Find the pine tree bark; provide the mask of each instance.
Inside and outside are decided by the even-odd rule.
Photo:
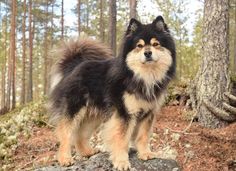
[[[105,41],[105,37],[104,22],[103,13],[105,12],[103,11],[104,5],[104,0],[100,0],[100,38],[103,43]]]
[[[61,38],[63,41],[64,37],[64,0],[62,0],[61,3]]]
[[[81,12],[80,8],[81,4],[81,0],[77,0],[77,7],[78,19],[77,17],[78,21],[78,37],[80,35],[81,31],[81,26],[80,13],[81,13],[80,10]]]
[[[205,0],[204,9],[203,36],[202,40],[203,44],[202,55],[202,60],[200,68],[195,79],[195,92],[196,108],[199,122],[204,126],[213,128],[225,126],[226,122],[217,117],[210,109],[207,104],[210,103],[217,107],[222,108],[223,93],[228,91],[229,87],[229,75],[228,71],[229,63],[229,51],[228,36],[229,26],[228,28],[229,20],[229,16],[228,12],[229,8],[229,0]]]
[[[130,12],[130,19],[133,18],[137,18],[137,0],[129,0]]]
[[[236,0],[235,0],[235,4],[234,2],[235,8],[235,9],[234,13],[235,11],[234,16],[234,26],[235,24],[234,29],[234,73],[236,73]]]
[[[89,5],[89,0],[86,0],[86,4],[87,8],[86,13],[86,28],[88,32],[89,30],[89,12],[90,14],[89,8],[90,10]]]
[[[29,0],[29,72],[28,87],[27,98],[27,102],[29,102],[33,100],[33,72],[32,74],[33,70],[33,35],[34,30],[32,26],[33,25],[32,12],[32,0]]]
[[[22,72],[21,89],[21,96],[20,103],[23,104],[25,103],[25,72],[26,68],[25,70],[26,58],[26,0],[24,0],[23,5],[23,14],[24,12],[23,16],[22,31],[22,50],[23,48],[22,53]]]
[[[0,114],[4,113],[6,109],[5,102],[5,94],[6,96],[5,89],[5,83],[6,85],[5,81],[6,75],[5,76],[6,66],[6,59],[4,55],[3,60],[1,71],[2,75],[1,82],[2,87],[1,85],[1,105],[0,112],[1,110]]]
[[[44,40],[44,50],[45,48],[44,53],[44,85],[43,94],[46,95],[48,90],[48,20],[49,22],[48,15],[48,2],[49,4],[48,0],[47,0],[46,9],[46,14],[45,25]]]
[[[2,76],[1,81],[1,86],[2,84],[1,89],[1,106],[0,110],[4,109],[5,107],[5,59],[4,59],[1,70],[2,75],[0,76]]]
[[[11,71],[12,69],[12,109],[16,108],[15,107],[16,101],[16,92],[15,83],[16,67],[16,55],[15,57],[16,45],[15,41],[16,37],[16,1],[12,1],[11,6],[12,15],[11,16],[11,24],[10,39],[11,43],[10,41],[10,57],[12,61],[12,66]]]
[[[7,60],[7,19],[3,19],[2,22],[2,29],[4,32],[3,36],[4,44],[3,50],[4,50],[3,62],[2,73],[2,85],[1,100],[1,104],[2,114],[6,112],[7,112],[6,95],[6,82],[7,74],[6,76]]]
[[[115,57],[116,53],[116,12],[117,14],[116,7],[116,0],[110,0],[109,3],[109,43],[111,47],[111,49],[113,50],[113,54]]]

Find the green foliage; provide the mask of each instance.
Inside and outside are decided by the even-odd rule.
[[[36,125],[37,126],[45,126],[48,119],[47,113],[44,107],[45,103],[45,100],[41,99],[43,100],[41,100],[37,102],[32,102],[24,106],[22,106],[0,117],[0,159],[4,161],[5,165],[6,164],[11,161],[11,158],[14,152],[18,145],[18,137],[21,136],[30,137],[31,132],[31,128]]]

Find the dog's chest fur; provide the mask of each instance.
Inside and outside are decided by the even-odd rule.
[[[134,115],[139,118],[145,117],[146,114],[153,112],[151,113],[158,111],[160,107],[164,101],[163,95],[158,98],[157,100],[149,101],[148,101],[137,96],[134,95],[136,94],[130,94],[126,92],[125,92],[123,96],[123,98],[124,104],[129,114]]]

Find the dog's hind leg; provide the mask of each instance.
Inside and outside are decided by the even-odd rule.
[[[60,165],[64,166],[68,166],[72,164],[73,164],[73,159],[71,153],[72,139],[71,141],[72,128],[72,124],[70,120],[63,118],[65,119],[62,119],[57,123],[56,132],[57,137],[60,143],[59,150],[57,156],[58,162],[59,160]]]
[[[105,146],[110,153],[110,158],[113,164],[114,168],[115,168],[119,170],[128,170],[130,167],[129,159],[128,155],[129,141],[133,132],[136,121],[132,119],[126,121],[118,116],[114,115],[105,123],[103,133],[103,138]]]
[[[85,157],[89,157],[97,153],[99,151],[95,149],[94,149],[89,145],[89,141],[93,133],[94,133],[101,123],[101,121],[99,118],[95,117],[87,117],[80,123],[82,124],[78,125],[77,130],[74,134],[75,140],[75,146],[76,152],[78,152],[81,156]]]
[[[149,142],[151,131],[152,133],[152,129],[154,118],[155,118],[153,113],[151,113],[148,117],[143,119],[139,124],[136,136],[134,140],[134,142],[138,152],[138,157],[143,160],[147,160],[149,159],[156,158],[159,156],[155,153],[150,151]]]

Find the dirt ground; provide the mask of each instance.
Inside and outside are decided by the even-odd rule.
[[[225,128],[213,130],[201,127],[197,122],[194,122],[190,125],[190,121],[186,120],[183,114],[184,108],[180,106],[165,106],[162,110],[157,118],[154,129],[156,141],[152,141],[153,150],[157,150],[168,145],[177,151],[177,161],[184,171],[232,171],[236,170],[236,123],[232,124]],[[56,162],[55,160],[56,152],[58,145],[54,136],[51,128],[47,127],[34,127],[32,130],[32,134],[31,138],[19,137],[20,145],[15,152],[14,156],[12,169],[16,170],[30,170],[30,168],[45,165],[52,164]],[[189,129],[185,130],[189,125]]]

